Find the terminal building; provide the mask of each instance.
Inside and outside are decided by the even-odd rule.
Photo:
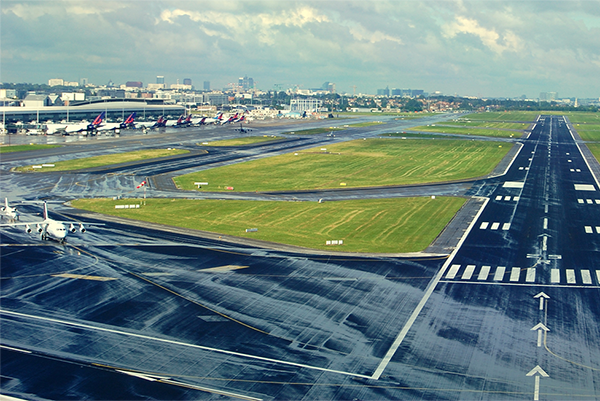
[[[102,112],[106,113],[107,120],[116,122],[124,120],[131,112],[138,112],[136,117],[139,121],[150,120],[156,120],[160,115],[170,118],[176,118],[185,113],[185,106],[165,103],[162,99],[105,99],[93,101],[73,102],[67,106],[45,106],[41,105],[32,107],[0,107],[3,126],[10,132],[17,132],[17,124],[43,124],[50,121],[57,123],[62,121],[73,122],[84,120],[91,121]]]

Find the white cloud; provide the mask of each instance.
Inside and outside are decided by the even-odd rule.
[[[454,38],[460,34],[470,34],[479,38],[484,45],[495,53],[499,55],[507,51],[514,52],[521,50],[523,46],[522,41],[514,32],[507,29],[502,37],[495,30],[482,27],[476,20],[460,16],[457,16],[454,22],[445,26],[444,31],[445,36],[449,38]]]

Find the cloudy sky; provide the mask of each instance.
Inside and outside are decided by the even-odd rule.
[[[104,84],[111,80],[118,84],[128,81],[156,82],[156,75],[164,75],[168,84],[190,77],[197,88],[207,79],[213,88],[222,88],[244,75],[254,78],[258,88],[268,90],[276,84],[314,88],[328,81],[334,82],[339,92],[374,93],[379,88],[408,88],[466,96],[499,97],[538,96],[540,92],[557,91],[560,97],[600,97],[600,0],[438,1],[331,0],[327,1],[290,1],[222,0],[154,1],[62,0],[24,1],[1,0],[1,38],[0,81],[46,83],[51,77],[74,81],[84,77],[94,84]]]

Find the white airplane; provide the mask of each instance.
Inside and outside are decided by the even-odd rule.
[[[43,205],[43,220],[39,222],[20,223],[4,224],[0,224],[0,227],[5,227],[24,226],[27,233],[31,233],[33,230],[32,226],[35,226],[35,230],[40,234],[40,239],[45,240],[52,239],[65,244],[68,233],[74,233],[78,230],[82,233],[87,232],[82,222],[60,221],[49,218],[47,204],[44,200]],[[89,226],[102,226],[102,223],[85,223]]]
[[[19,220],[19,213],[15,207],[10,207],[7,198],[5,198],[5,206],[1,207],[0,208],[0,217],[4,218],[4,216],[7,216],[10,220],[14,221]]]
[[[90,123],[83,121],[78,123],[66,124],[62,123],[58,124],[47,124],[47,134],[62,133],[67,135],[71,133],[88,132],[94,132],[101,126],[105,116],[105,112],[103,112],[97,116],[92,123]]]

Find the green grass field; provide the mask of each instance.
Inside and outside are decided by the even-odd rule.
[[[38,171],[42,172],[57,171],[65,171],[89,168],[122,163],[137,161],[176,155],[190,152],[188,150],[166,149],[152,149],[150,150],[144,150],[106,155],[55,162],[53,167],[45,167],[42,169],[33,169],[32,165],[16,168],[15,171]]]
[[[241,146],[272,141],[280,140],[286,137],[274,136],[250,136],[248,137],[243,137],[225,140],[214,141],[202,146],[224,146],[222,147],[231,146]]]
[[[0,153],[5,153],[16,152],[36,150],[43,149],[47,149],[59,147],[62,145],[54,145],[34,144],[28,145],[4,145],[0,146]]]
[[[74,207],[106,214],[169,225],[311,248],[351,252],[400,253],[422,251],[435,239],[464,203],[464,198],[440,197],[434,199],[422,197],[331,202],[285,202],[161,199],[147,199],[147,205],[137,209],[115,209],[115,204],[133,204],[140,200],[84,199],[71,202]],[[338,246],[325,246],[326,240],[343,240],[345,244]],[[258,228],[257,232],[245,233],[247,228]]]
[[[193,182],[206,182],[210,184],[199,190],[221,191],[232,186],[235,191],[265,191],[298,190],[350,187],[366,187],[426,183],[459,180],[483,176],[491,172],[512,146],[504,143],[466,140],[436,140],[426,141],[414,139],[384,139],[355,140],[327,146],[324,151],[319,148],[212,169],[176,177],[175,182],[180,189],[197,190]]]

